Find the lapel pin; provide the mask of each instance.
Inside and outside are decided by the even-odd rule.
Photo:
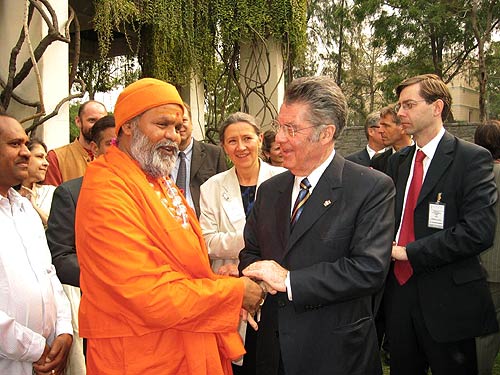
[[[227,193],[225,192],[223,192],[223,197],[225,200],[229,200],[229,197]]]
[[[327,207],[331,204],[331,200],[328,200],[324,201],[323,205],[325,206],[323,207]]]

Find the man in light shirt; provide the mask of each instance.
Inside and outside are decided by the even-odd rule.
[[[0,237],[2,241],[0,248],[0,374],[13,375],[49,374],[64,374],[67,356],[72,343],[71,309],[51,261],[51,256],[48,248],[42,223],[38,215],[28,200],[20,196],[12,187],[20,183],[26,177],[30,153],[26,146],[28,138],[22,126],[14,118],[0,114]]]

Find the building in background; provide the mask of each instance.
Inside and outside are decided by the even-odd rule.
[[[475,123],[480,122],[479,97],[478,83],[472,67],[469,67],[468,69],[454,77],[447,85],[450,91],[452,98],[452,104],[451,109],[455,122],[468,122]]]

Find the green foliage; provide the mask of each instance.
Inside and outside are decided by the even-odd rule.
[[[403,71],[405,76],[410,76],[416,73],[427,73],[432,72],[443,78],[447,82],[453,78],[460,70],[463,63],[474,49],[474,41],[470,27],[467,27],[469,14],[468,2],[464,0],[391,0],[387,1],[367,0],[355,0],[356,8],[355,14],[361,19],[371,17],[375,32],[375,45],[384,46],[386,56],[399,71]]]
[[[488,118],[500,119],[500,42],[494,42],[491,46],[490,51],[486,59],[486,64],[488,68],[488,77],[489,77],[487,86],[488,96]]]
[[[101,56],[107,56],[113,35],[113,29],[126,33],[130,27],[139,32],[140,40],[139,60],[143,75],[163,79],[178,85],[183,85],[190,81],[193,73],[204,78],[214,78],[217,70],[215,52],[222,45],[221,60],[227,59],[236,51],[240,41],[273,36],[290,46],[291,57],[298,60],[302,53],[306,43],[305,30],[305,14],[306,0],[216,0],[212,1],[194,0],[94,0],[96,12],[94,20],[99,40]]]
[[[71,142],[79,136],[79,130],[75,122],[75,118],[78,114],[79,105],[78,103],[76,104],[70,104],[69,111],[70,134],[70,142]]]

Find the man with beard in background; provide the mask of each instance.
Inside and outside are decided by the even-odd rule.
[[[89,162],[93,160],[94,156],[90,144],[92,140],[91,133],[91,129],[98,120],[108,114],[105,105],[97,101],[91,100],[84,103],[79,107],[78,114],[75,118],[75,123],[80,131],[78,138],[69,144],[49,151],[47,155],[47,159],[49,163],[44,183],[50,185],[59,186],[62,182],[83,176]]]
[[[203,237],[195,214],[169,176],[175,164],[182,125],[183,103],[175,87],[162,81],[146,77],[130,85],[120,94],[115,107],[117,145],[109,148],[106,154],[89,165],[82,186],[76,211],[76,243],[81,270],[80,285],[83,293],[79,312],[80,334],[87,339],[87,374],[189,374],[194,375],[231,374],[231,360],[239,357],[245,352],[237,331],[241,307],[253,314],[266,294],[258,284],[245,277],[235,278],[215,275],[211,270]]]

